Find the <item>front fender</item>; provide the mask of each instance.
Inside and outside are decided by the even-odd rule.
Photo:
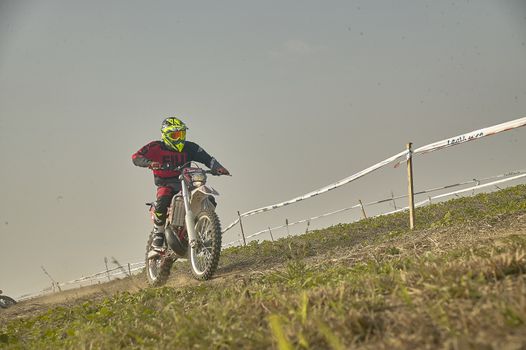
[[[207,197],[212,196],[217,196],[220,194],[216,190],[210,187],[203,185],[191,191],[190,207],[195,216],[199,212],[209,204],[211,204]]]
[[[216,190],[211,187],[210,187],[203,185],[191,191],[191,197],[193,198],[195,193],[199,192],[204,193],[202,194],[209,195],[218,196],[219,194]]]

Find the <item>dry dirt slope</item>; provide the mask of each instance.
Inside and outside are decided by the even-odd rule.
[[[330,251],[322,254],[312,256],[305,259],[308,264],[315,264],[328,261],[343,261],[356,262],[384,254],[394,247],[401,252],[417,256],[427,253],[442,253],[452,249],[488,244],[509,236],[520,235],[526,235],[526,214],[520,213],[499,218],[492,224],[470,224],[458,226],[434,228],[429,228],[422,230],[415,230],[412,234],[390,239],[380,244],[371,244],[370,239],[364,239],[352,247],[336,247]],[[116,293],[125,291],[134,292],[148,287],[143,273],[130,278],[126,278],[51,294],[20,302],[15,306],[5,310],[0,308],[0,320],[4,320],[32,315],[42,312],[54,307],[73,305],[89,299],[98,299],[110,296]],[[218,283],[226,279],[237,279],[244,275],[253,273],[260,274],[267,270],[277,270],[286,262],[272,260],[249,256],[222,262],[213,280],[203,283]],[[176,264],[167,286],[176,288],[200,283],[192,279],[187,267]]]
[[[137,340],[147,348],[170,348],[170,343],[159,343],[159,339],[177,340],[182,348],[198,340],[201,348],[228,346],[263,348],[278,344],[300,348],[418,348],[526,348],[526,185],[495,193],[455,200],[421,209],[417,213],[417,231],[407,230],[407,214],[364,220],[350,225],[341,224],[303,236],[226,250],[216,277],[211,281],[199,283],[191,279],[184,266],[178,265],[167,287],[154,292],[146,287],[141,276],[28,301],[0,313],[0,320],[13,325],[0,328],[6,344],[21,342],[29,346],[60,344],[61,340],[42,333],[32,335],[27,323],[13,323],[15,319],[31,319],[57,306],[66,306],[66,320],[64,308],[47,314],[36,322],[51,318],[55,321],[48,334],[67,334],[72,344],[112,344],[117,334],[124,338],[122,347],[135,347]],[[67,323],[73,321],[83,328],[83,309],[92,312],[97,321],[100,310],[111,313],[112,323],[128,322],[125,314],[138,314],[145,318],[152,309],[160,320],[158,334],[151,334],[142,323],[127,323],[98,338],[89,337],[90,332],[101,332],[107,319],[103,318],[100,325],[90,323],[85,333],[69,335]],[[185,333],[173,332],[173,326],[194,330],[192,321],[217,331],[200,333],[198,338],[185,338]],[[204,312],[189,320],[182,316],[187,309]],[[90,303],[88,309],[78,307],[87,300],[101,300],[102,304]],[[138,327],[140,338],[130,337],[128,329]],[[228,315],[228,334],[223,333],[224,315]],[[129,304],[136,299],[148,305]],[[186,297],[174,304],[174,299],[181,295]],[[117,293],[125,290],[133,293],[124,295]],[[253,310],[248,316],[243,308]]]

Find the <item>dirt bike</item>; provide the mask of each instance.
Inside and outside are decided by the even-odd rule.
[[[0,290],[0,308],[7,308],[16,304],[16,301],[12,298],[5,295],[1,295],[3,293],[2,290]]]
[[[189,258],[193,276],[198,280],[209,280],[218,266],[221,249],[221,241],[222,235],[220,221],[215,211],[216,203],[214,198],[220,194],[211,187],[206,186],[207,174],[219,175],[210,170],[205,170],[198,167],[186,167],[188,163],[179,167],[172,167],[168,164],[163,165],[161,169],[172,169],[180,171],[181,191],[173,196],[168,211],[168,215],[165,226],[165,239],[164,248],[160,251],[152,249],[152,243],[154,234],[152,230],[147,243],[145,267],[148,283],[152,286],[162,286],[168,279],[173,263],[180,258]],[[149,211],[153,222],[154,216],[154,203],[146,203],[150,207]]]

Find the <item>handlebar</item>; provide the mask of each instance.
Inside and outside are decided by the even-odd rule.
[[[165,164],[161,164],[160,170],[171,170],[178,171],[182,170],[182,169],[186,164],[179,166],[174,167],[173,164],[169,163],[163,163]]]
[[[184,164],[179,166],[175,166],[171,163],[167,163],[161,164],[160,170],[165,170],[182,171],[188,165],[192,163],[190,162],[188,162]],[[230,174],[219,174],[216,172],[212,170],[203,170],[205,174],[210,174],[214,176],[219,176],[224,175],[233,176]]]

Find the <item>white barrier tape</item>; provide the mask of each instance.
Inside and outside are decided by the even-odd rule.
[[[518,128],[526,125],[526,117],[525,117],[496,125],[474,131],[436,142],[423,146],[413,150],[413,155],[427,153],[471,141],[484,137],[494,135],[498,133]],[[398,162],[395,167],[399,166],[402,162]]]
[[[372,166],[360,172],[332,184],[298,197],[292,199],[288,201],[252,210],[244,213],[239,216],[244,217],[253,215],[282,207],[324,193],[353,181],[396,160],[401,157],[406,156],[406,160],[396,163],[394,167],[397,167],[409,158],[409,155],[422,154],[431,152],[477,139],[521,127],[526,125],[526,117],[477,130],[451,138],[429,144],[418,148],[410,152],[406,150],[394,156]],[[226,228],[223,232],[227,231],[239,222],[239,218]]]
[[[310,218],[306,219],[304,219],[291,223],[287,224],[290,226],[308,222],[309,221],[315,220],[332,215],[349,210],[360,207],[360,204],[358,204],[353,206],[341,209]],[[257,232],[253,234],[246,237],[246,239],[262,234],[269,231],[269,229],[265,229]],[[281,225],[282,226],[277,226],[270,229],[273,230],[284,228],[287,227],[287,225]]]
[[[496,185],[502,183],[519,179],[525,177],[526,177],[526,174],[521,174],[523,175],[519,175],[505,179],[500,180],[481,185],[478,185],[470,188],[464,189],[449,193],[450,194],[443,194],[432,197],[431,199],[437,199],[442,198],[449,195],[454,195],[462,193],[469,191],[483,188]]]
[[[333,185],[338,184],[335,188],[352,181],[393,161],[400,157],[405,153],[410,154],[406,151],[405,151],[358,173],[331,185],[329,185],[319,190],[320,191]],[[510,176],[516,174],[521,174],[526,172],[526,170],[520,170],[477,180],[476,179],[455,184],[439,187],[417,192],[414,194],[416,195],[434,192],[440,190],[479,182],[497,178]],[[257,209],[241,214],[242,217],[252,215],[277,208],[278,204]],[[403,195],[401,196],[388,198],[377,201],[364,204],[366,206],[377,204],[407,197],[407,195]],[[240,221],[237,219],[224,230],[223,233],[231,228]],[[325,191],[318,193],[314,191],[303,196],[307,198],[297,197],[302,199],[311,198],[306,196],[313,193],[320,194],[325,192]],[[294,203],[294,199],[287,202],[279,203],[281,204],[286,203],[285,205]],[[309,219],[306,219],[299,222],[289,224],[289,226],[295,224],[305,222]],[[223,245],[226,246],[236,242],[241,242],[241,240],[236,241]],[[358,207],[356,206],[352,206],[354,207],[342,209],[342,211]],[[268,229],[256,233],[259,234],[266,232]],[[255,234],[245,237],[248,238],[253,237]],[[276,227],[277,228],[282,228],[287,225]],[[318,217],[310,219],[318,219]],[[334,214],[340,211],[338,211],[331,214]],[[332,187],[328,190],[334,189]],[[322,217],[328,215],[324,214]],[[380,163],[381,165],[376,168]]]
[[[501,183],[518,179],[526,176],[525,171],[521,170],[522,171],[515,171],[478,180],[472,180],[457,184],[445,186],[428,190],[418,192],[418,194],[428,193],[432,191],[440,190],[472,183],[476,183],[482,181],[509,176],[513,174],[523,174],[513,177],[504,179],[481,185],[479,185],[453,192],[448,193],[435,196],[415,204],[415,207],[419,207],[431,201],[430,200],[442,198],[448,196],[457,194],[495,185]],[[291,223],[288,226],[292,226],[298,224],[303,223],[342,212],[348,210],[360,207],[360,203],[351,207],[341,209],[314,217]],[[392,211],[375,216],[380,216],[392,214],[408,210],[408,206]],[[259,235],[268,232],[270,229],[265,229],[252,234],[245,238],[248,239]],[[394,198],[390,198],[364,204],[364,206],[390,201]],[[282,225],[271,228],[271,230],[275,230],[284,228],[288,225]],[[227,244],[223,246],[226,247],[242,241],[238,240]],[[403,198],[408,196],[406,194],[405,196],[395,197],[396,198]]]
[[[475,179],[454,184],[429,189],[420,191],[414,193],[415,196],[418,195],[435,192],[437,191],[470,184],[474,183],[479,184],[481,182],[500,178],[512,176],[514,175],[525,174],[526,170],[519,170],[513,171],[507,173],[480,179]],[[391,201],[399,199],[407,198],[408,196],[407,194],[388,198],[372,202],[364,203],[364,207]]]
[[[344,185],[393,162],[406,155],[409,151],[405,150],[372,166],[348,177],[316,190],[287,201],[251,210],[244,213],[240,214],[241,217],[245,217],[276,209],[282,207],[319,195]],[[222,232],[225,232],[239,222],[239,218],[231,224]]]
[[[223,234],[229,230],[233,227],[238,223],[239,223],[239,221],[241,220],[237,219],[235,221],[231,223],[228,227],[223,230],[222,229],[222,234]]]
[[[70,281],[65,282],[63,282],[67,284],[70,283],[76,283],[81,282],[99,277],[100,276],[106,277],[108,273],[118,270],[120,270],[120,268],[115,268],[107,271],[103,271],[93,274],[89,276],[82,277],[78,279]]]
[[[98,275],[91,277],[84,277],[79,279],[61,283],[57,284],[62,287],[65,286],[79,284],[87,282],[109,278],[125,275],[127,276],[129,273],[134,274],[132,273],[142,269],[142,267],[135,267],[129,271],[127,270],[123,271],[119,269],[119,271],[114,271],[110,274]]]
[[[289,223],[288,226],[292,226],[312,220],[316,220],[317,219],[335,214],[352,209],[360,207],[360,205],[359,204],[351,207],[341,209],[314,217],[307,219],[300,220],[292,223]],[[268,227],[267,229],[262,230],[245,237],[247,239],[265,233],[269,231]],[[222,247],[227,247],[241,242],[241,240],[238,240],[222,245]],[[270,230],[274,230],[283,228],[287,227],[287,225],[280,225],[282,226],[278,226],[270,228]]]
[[[348,177],[324,187],[287,201],[264,207],[259,208],[240,214],[241,217],[245,217],[261,213],[272,210],[307,199],[327,192],[344,185],[391,163],[408,154],[407,149],[370,167]],[[226,228],[221,232],[224,233],[236,225],[241,220],[237,219]]]
[[[417,203],[415,203],[415,207],[418,207],[430,202],[432,200],[454,195],[475,190],[496,185],[502,183],[515,180],[526,177],[526,174],[524,174],[488,183],[487,184],[479,185],[468,188],[431,197],[427,199]],[[405,207],[400,209],[399,209],[385,213],[377,215],[377,216],[381,216],[388,215],[408,210],[410,207]]]
[[[61,288],[70,286],[75,285],[79,285],[87,283],[92,283],[96,281],[108,278],[108,276],[104,270],[104,275],[99,275],[99,273],[91,275],[97,277],[83,277],[76,280],[65,282],[60,282],[53,284]],[[45,289],[42,291],[35,293],[24,294],[15,299],[19,301],[31,299],[35,297],[42,296],[46,295],[53,292],[50,286],[49,288]],[[128,271],[124,272],[119,268],[120,271],[115,272],[114,268],[113,270],[114,272],[109,274],[110,279],[123,275],[128,276]],[[143,268],[139,266],[132,269],[130,269],[132,274],[137,271],[141,270]],[[131,263],[136,265],[143,264],[144,266],[144,263]]]
[[[111,269],[98,272],[91,275],[82,277],[77,279],[65,282],[62,283],[67,284],[73,284],[81,282],[86,282],[84,281],[97,278],[100,276],[103,278],[107,278],[107,274],[118,270],[120,271],[125,270],[123,271],[128,271],[127,269],[127,265],[122,265],[124,266],[119,266]],[[144,267],[144,262],[136,262],[134,263],[129,263],[130,267],[130,269],[132,272]],[[124,273],[120,273],[118,274],[122,274]]]
[[[241,217],[249,216],[275,209],[304,200],[329,191],[344,185],[376,170],[386,165],[395,161],[401,157],[405,156],[409,151],[405,150],[401,152],[374,165],[355,174],[329,185],[319,189],[300,196],[287,201],[264,207],[252,210],[241,214]]]
[[[248,211],[239,215],[242,217],[250,216],[275,209],[304,200],[329,191],[355,180],[386,165],[397,160],[401,157],[406,156],[406,160],[397,162],[394,167],[397,167],[405,161],[412,155],[428,153],[445,148],[499,133],[521,127],[526,125],[526,117],[518,119],[489,127],[477,130],[451,138],[429,144],[418,148],[410,152],[406,150],[398,154],[346,178],[324,187],[287,201],[264,207]],[[225,229],[223,233],[229,230],[240,221],[237,219]]]

